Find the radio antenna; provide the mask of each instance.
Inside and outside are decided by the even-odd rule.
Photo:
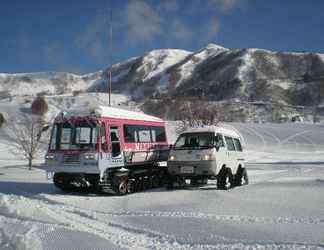
[[[112,83],[112,64],[113,66],[112,57],[112,49],[113,33],[112,16],[112,9],[110,9],[110,13],[109,32],[109,56],[108,61],[109,59],[109,65],[110,63],[108,70],[108,90],[109,106],[111,106],[111,101]]]

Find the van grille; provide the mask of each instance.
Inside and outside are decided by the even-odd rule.
[[[80,156],[77,154],[72,154],[68,155],[64,155],[63,162],[69,164],[79,164],[80,162]]]

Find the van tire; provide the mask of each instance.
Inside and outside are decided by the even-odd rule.
[[[217,181],[217,188],[223,190],[227,190],[233,187],[234,185],[234,181],[232,173],[230,169],[228,168],[223,168],[223,170],[218,174]]]
[[[236,176],[235,177],[235,186],[237,186],[248,185],[249,181],[247,172],[246,168],[242,168],[240,167],[237,172]]]

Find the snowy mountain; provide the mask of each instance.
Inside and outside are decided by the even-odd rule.
[[[214,102],[233,100],[244,102],[271,102],[287,105],[314,105],[315,99],[317,103],[319,90],[313,87],[324,78],[324,54],[276,52],[260,49],[228,49],[214,44],[210,44],[196,52],[174,49],[163,49],[150,51],[142,56],[132,58],[112,66],[113,92],[130,96],[135,100],[144,103],[151,98],[201,97]],[[41,92],[47,94],[63,94],[75,91],[90,92],[107,92],[108,69],[85,75],[79,75],[67,73],[54,73],[0,74],[0,92],[13,95],[34,95]]]
[[[15,96],[28,95],[35,95],[39,93],[49,94],[47,95],[70,93],[74,91],[83,91],[88,89],[88,87],[97,84],[97,81],[101,81],[102,77],[102,70],[94,73],[83,75],[78,75],[69,73],[61,72],[50,72],[30,73],[8,74],[0,74],[0,91],[8,91],[11,95]]]

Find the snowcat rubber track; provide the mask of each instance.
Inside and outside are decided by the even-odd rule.
[[[98,184],[102,192],[110,194],[119,195],[124,195],[128,194],[147,190],[164,186],[165,181],[165,177],[166,169],[159,169],[155,170],[149,169],[143,169],[129,170],[125,171],[116,170],[106,173],[104,177],[104,181]]]

